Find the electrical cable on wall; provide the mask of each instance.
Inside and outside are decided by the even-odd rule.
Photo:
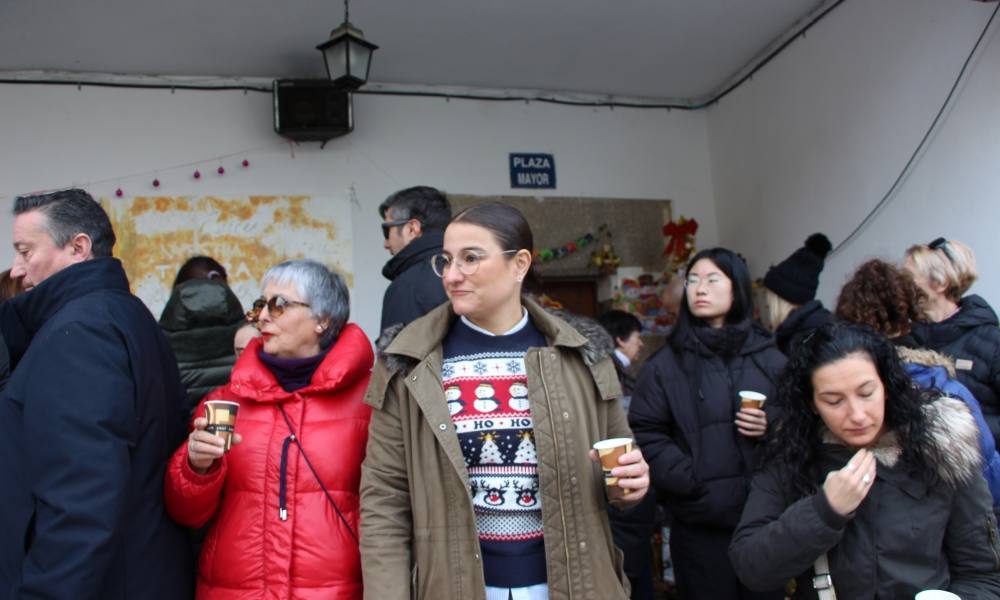
[[[992,25],[998,12],[1000,12],[1000,3],[991,15],[972,49],[965,60],[957,77],[950,89],[948,94],[928,129],[889,189],[863,219],[844,240],[837,244],[830,253],[830,256],[834,256],[857,237],[864,228],[868,226],[893,197],[904,179],[909,173],[931,136],[936,130],[943,116],[951,102],[968,69],[969,65],[976,54]]]
[[[366,89],[353,90],[354,95],[394,96],[474,100],[497,102],[536,102],[567,106],[575,106],[597,108],[627,108],[669,110],[700,110],[710,107],[735,90],[747,81],[784,51],[794,41],[802,38],[806,32],[823,19],[833,10],[843,4],[846,0],[837,0],[833,4],[812,18],[776,48],[765,56],[737,81],[703,101],[650,103],[624,100],[588,101],[540,94],[535,96],[517,95],[491,95],[456,92],[438,92],[414,90]],[[207,82],[202,84],[178,82],[138,82],[78,80],[70,76],[62,78],[0,77],[0,84],[27,85],[60,85],[77,86],[79,90],[82,86],[136,89],[160,89],[204,91],[224,91],[241,90],[245,93],[254,92],[272,94],[272,87],[253,84]]]

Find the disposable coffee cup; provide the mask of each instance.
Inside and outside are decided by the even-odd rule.
[[[225,451],[231,450],[232,440],[239,406],[238,402],[218,400],[206,401],[206,416],[208,423],[205,430],[225,440]]]
[[[765,395],[758,392],[746,390],[742,390],[738,392],[739,398],[740,396],[741,409],[751,408],[758,409],[763,409],[767,397]]]
[[[633,442],[631,438],[613,438],[596,442],[592,447],[598,452],[605,478],[605,484],[608,486],[618,486],[618,478],[611,475],[611,471],[620,464],[618,462],[619,457],[632,450],[633,446]]]
[[[942,590],[926,590],[916,593],[915,600],[961,600],[960,596],[948,591]]]

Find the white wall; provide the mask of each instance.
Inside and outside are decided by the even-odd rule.
[[[352,316],[372,337],[376,334],[385,282],[379,271],[389,256],[383,249],[376,206],[395,189],[425,183],[462,194],[509,194],[508,152],[549,152],[555,155],[559,188],[552,195],[674,199],[676,212],[700,220],[700,245],[715,244],[717,231],[710,176],[705,113],[655,110],[599,109],[532,104],[360,96],[355,99],[356,129],[351,135],[330,142],[322,152],[315,143],[291,149],[272,132],[270,96],[259,93],[114,89],[0,85],[0,197],[6,206],[14,194],[108,179],[87,187],[96,196],[110,196],[119,183],[128,195],[152,194],[150,171],[159,169],[160,193],[174,195],[309,194],[349,198],[348,189],[354,184],[359,204],[352,213],[355,286],[352,292]],[[190,178],[193,167],[165,168],[248,149],[251,168],[243,172],[237,165],[242,156],[227,161],[228,175],[217,177],[211,162],[200,182]],[[9,264],[13,256],[9,241],[11,218],[6,208],[0,212],[0,234],[8,241],[0,245],[0,264]]]
[[[930,124],[995,5],[962,0],[854,0],[843,4],[736,92],[708,112],[713,180],[721,243],[742,251],[749,258],[753,275],[763,275],[769,265],[785,258],[814,231],[825,231],[835,245],[845,238],[887,191]],[[820,297],[831,306],[841,285],[859,263],[873,255],[897,261],[909,245],[944,236],[967,242],[976,250],[982,276],[972,290],[1000,306],[1000,234],[1000,23],[995,23],[941,127],[895,197],[861,236],[828,260],[821,280]]]

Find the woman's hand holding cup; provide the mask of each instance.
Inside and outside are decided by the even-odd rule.
[[[876,460],[873,453],[862,448],[850,459],[843,469],[829,472],[823,485],[823,491],[832,509],[842,516],[846,516],[855,511],[868,494],[875,479],[876,473]]]
[[[767,430],[767,416],[763,408],[767,396],[756,392],[742,389],[738,394],[740,398],[740,410],[737,412],[735,422],[738,432],[747,437],[755,438],[764,436]]]
[[[615,438],[594,443],[594,449],[590,450],[590,458],[596,462],[600,462],[604,471],[608,495],[611,500],[637,501],[644,497],[648,490],[650,484],[649,477],[649,466],[645,461],[640,450],[634,447],[631,439],[625,438]]]
[[[194,420],[194,430],[189,434],[187,446],[188,450],[188,461],[193,470],[200,474],[207,472],[211,467],[213,463],[224,455],[226,443],[224,439],[205,430],[208,424],[208,419],[204,417],[199,417]],[[240,434],[233,433],[232,444],[239,444],[242,440]]]

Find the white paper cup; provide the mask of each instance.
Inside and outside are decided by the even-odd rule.
[[[960,596],[948,591],[942,590],[925,590],[916,594],[915,599],[913,600],[961,600]]]

